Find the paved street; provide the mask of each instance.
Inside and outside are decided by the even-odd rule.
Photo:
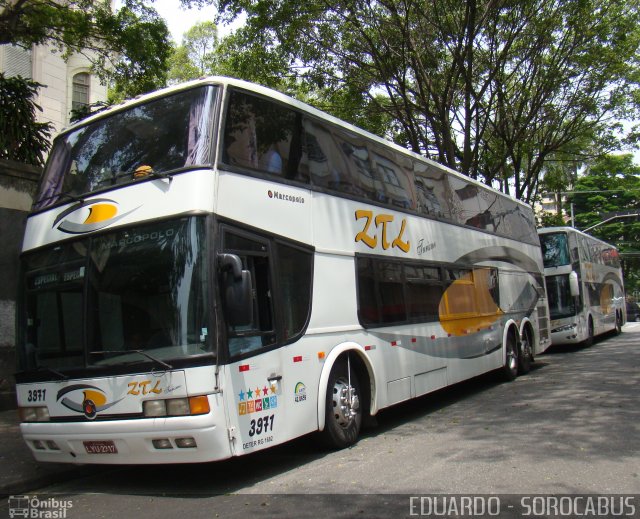
[[[85,469],[65,474],[66,481],[30,492],[42,499],[53,497],[73,503],[65,517],[241,517],[256,513],[263,517],[372,517],[392,517],[385,512],[385,503],[402,500],[402,509],[409,513],[408,495],[454,494],[640,494],[640,407],[637,400],[640,387],[640,323],[628,323],[621,336],[600,341],[588,349],[555,349],[539,358],[533,371],[511,383],[499,383],[492,377],[484,377],[396,407],[379,414],[377,427],[367,431],[357,445],[344,451],[326,452],[309,437],[254,455],[218,463],[182,466],[128,467],[97,467],[93,476]],[[8,515],[6,499],[0,507],[0,518]],[[308,494],[343,494],[328,498]],[[379,494],[402,494],[394,497]]]

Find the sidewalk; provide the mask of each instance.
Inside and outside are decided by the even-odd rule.
[[[63,464],[39,463],[35,461],[31,452],[20,435],[18,414],[16,409],[5,411],[0,411],[0,499],[10,495],[24,494],[42,487],[65,479],[65,475],[78,469],[77,465]]]

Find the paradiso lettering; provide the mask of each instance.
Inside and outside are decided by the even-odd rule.
[[[373,211],[365,210],[356,210],[355,215],[356,221],[364,218],[365,222],[362,231],[358,232],[355,237],[355,242],[362,242],[370,248],[375,249],[380,241],[383,251],[392,248],[397,248],[407,254],[410,249],[410,242],[402,240],[406,227],[406,218],[402,219],[400,230],[395,238],[389,242],[388,229],[388,224],[394,221],[394,216],[387,214],[379,214],[374,216]],[[374,226],[372,229],[372,222]]]

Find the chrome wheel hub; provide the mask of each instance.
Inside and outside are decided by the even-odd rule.
[[[354,420],[358,413],[359,409],[359,399],[354,387],[349,385],[347,381],[340,379],[335,382],[333,390],[333,412],[337,423],[342,427],[346,427]]]

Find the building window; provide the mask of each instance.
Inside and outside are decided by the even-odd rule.
[[[4,62],[2,71],[6,77],[17,77],[19,76],[26,79],[32,79],[32,54],[31,49],[24,49],[24,48],[12,45],[2,45],[0,48],[0,62],[2,62],[2,52],[4,55]]]
[[[72,110],[81,110],[89,105],[89,98],[90,76],[88,73],[78,73],[73,76],[72,88]]]

